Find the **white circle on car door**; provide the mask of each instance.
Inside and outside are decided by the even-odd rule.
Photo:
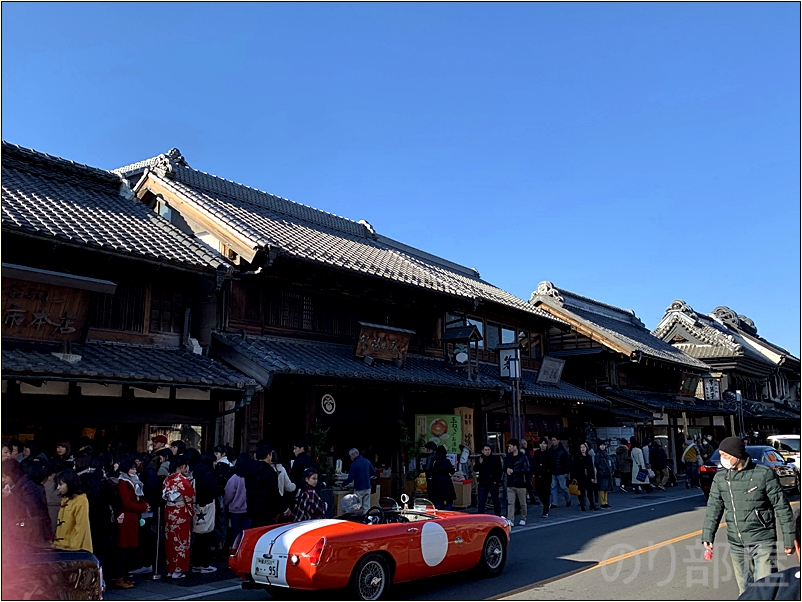
[[[421,537],[422,556],[425,562],[428,566],[437,566],[445,558],[448,547],[448,539],[447,534],[441,525],[433,521],[425,523],[422,528]]]

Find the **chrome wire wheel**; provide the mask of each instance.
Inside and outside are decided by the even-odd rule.
[[[503,562],[504,552],[504,548],[500,536],[494,533],[487,537],[484,548],[484,556],[485,564],[490,571],[496,571]]]
[[[359,599],[370,601],[380,599],[386,588],[387,582],[387,575],[384,564],[377,559],[368,559],[361,567],[357,575],[357,590],[359,595]]]

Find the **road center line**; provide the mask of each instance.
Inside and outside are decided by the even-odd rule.
[[[242,590],[241,585],[232,586],[223,588],[213,589],[200,593],[191,594],[186,596],[171,598],[168,600],[182,601],[187,600],[191,600],[213,595],[220,593],[230,592],[237,590]]]

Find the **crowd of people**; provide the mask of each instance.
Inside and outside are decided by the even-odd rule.
[[[13,440],[2,443],[2,532],[5,542],[91,552],[99,559],[111,588],[128,589],[134,586],[133,575],[158,571],[157,558],[163,558],[169,577],[182,579],[190,572],[211,573],[217,570],[212,563],[227,556],[228,547],[245,528],[325,517],[327,509],[319,494],[318,472],[307,452],[307,442],[301,439],[294,445],[294,460],[289,471],[280,463],[277,452],[269,442],[261,441],[254,454],[244,453],[237,456],[232,448],[224,444],[202,453],[179,439],[169,443],[164,434],[155,435],[147,452],[134,451],[122,443],[111,449],[96,451],[88,444],[73,452],[68,441],[58,442],[49,457],[35,442]],[[359,488],[364,488],[363,473],[373,467],[366,461],[351,463]],[[352,449],[352,459],[358,459],[359,452]]]
[[[576,497],[581,511],[611,509],[608,494],[616,489],[637,494],[652,493],[655,489],[664,491],[671,480],[677,481],[670,467],[668,456],[661,439],[638,441],[634,436],[628,441],[612,439],[599,441],[595,447],[587,442],[582,442],[573,456],[557,437],[543,438],[530,445],[526,439],[508,441],[507,455],[503,458],[493,455],[491,444],[484,444],[475,465],[477,476],[477,503],[479,513],[487,512],[488,498],[492,501],[494,515],[501,515],[500,485],[506,481],[507,497],[507,517],[511,522],[519,514],[518,525],[526,525],[528,504],[542,507],[542,517],[548,517],[551,509],[558,508],[562,500],[567,508],[572,505],[572,496]],[[709,436],[705,438],[688,439],[681,451],[685,469],[686,487],[698,487],[698,469],[715,451],[717,443]]]

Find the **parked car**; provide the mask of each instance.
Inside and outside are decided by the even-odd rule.
[[[770,467],[778,477],[783,488],[787,492],[799,492],[799,470],[793,461],[786,461],[779,452],[772,447],[763,445],[759,446],[746,446],[746,450],[753,462]],[[709,497],[710,488],[714,477],[720,466],[720,453],[717,449],[704,465],[700,467],[699,479],[701,487],[706,499]]]
[[[4,547],[2,557],[2,600],[102,600],[105,588],[101,567],[97,559],[93,554],[82,551],[61,551],[48,548],[35,548],[23,545],[12,547]]]
[[[314,520],[249,529],[234,541],[228,566],[243,580],[243,589],[264,589],[279,597],[288,590],[311,591],[350,588],[350,595],[359,600],[378,600],[386,597],[392,584],[460,571],[475,569],[489,576],[500,575],[505,565],[511,528],[506,519],[491,515],[435,510],[430,501],[417,499],[413,509],[401,508],[392,500],[381,499],[380,505],[370,508],[365,517]]]
[[[767,437],[767,442],[782,454],[785,459],[794,458],[796,467],[800,469],[800,434],[795,435],[774,435]]]

